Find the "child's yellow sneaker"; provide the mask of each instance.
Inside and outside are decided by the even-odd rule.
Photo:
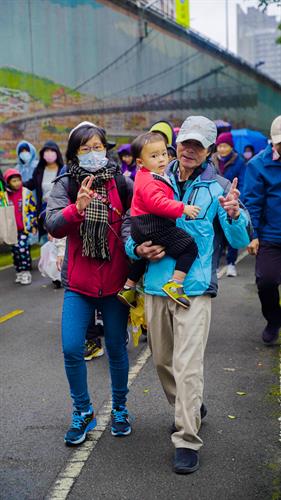
[[[161,289],[175,302],[185,308],[189,308],[190,306],[190,301],[189,297],[185,294],[183,287],[183,285],[175,281],[172,280],[168,282]]]
[[[121,302],[129,307],[131,307],[135,308],[136,306],[136,288],[134,287],[130,288],[123,288],[118,292],[117,297]]]

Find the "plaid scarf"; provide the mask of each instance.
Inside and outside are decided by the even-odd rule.
[[[85,219],[80,228],[80,233],[83,239],[83,244],[82,255],[102,260],[111,260],[107,237],[108,221],[108,210],[107,205],[97,198],[93,198],[85,211]],[[93,190],[103,197],[107,198],[107,193],[105,185],[107,181],[113,178],[116,173],[116,165],[108,164],[104,167],[103,167],[94,173],[94,178],[92,186]],[[90,173],[78,165],[74,164],[70,166],[69,171],[72,177],[73,176],[80,186],[82,182]]]

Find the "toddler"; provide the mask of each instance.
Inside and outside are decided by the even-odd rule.
[[[176,226],[176,219],[184,215],[192,219],[196,218],[200,210],[199,206],[186,205],[182,202],[174,200],[174,189],[165,171],[168,164],[168,156],[166,144],[162,135],[154,132],[148,132],[137,137],[132,144],[132,152],[139,170],[136,175],[131,210],[131,236],[138,245],[146,241],[152,241],[152,245],[162,245],[165,249],[165,253],[176,260],[175,270],[171,280],[164,284],[163,290],[170,298],[183,307],[188,308],[191,303],[184,291],[183,282],[198,253],[197,245],[192,237],[183,230]],[[124,287],[118,294],[119,300],[130,306],[134,306],[136,297],[136,284],[145,272],[146,260],[140,259],[131,265],[129,275]]]
[[[18,243],[12,246],[12,250],[13,260],[16,271],[16,277],[15,282],[23,285],[27,285],[31,283],[32,279],[30,271],[32,263],[30,254],[29,233],[36,234],[37,230],[36,205],[31,191],[30,191],[23,187],[21,175],[17,170],[12,168],[5,171],[4,177],[7,187],[7,191],[9,202],[13,204],[18,234]]]

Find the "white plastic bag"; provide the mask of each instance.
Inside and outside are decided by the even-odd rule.
[[[41,248],[40,255],[40,259],[38,264],[38,268],[43,277],[48,277],[52,279],[53,282],[57,280],[61,281],[61,274],[58,270],[56,264],[57,252],[57,247],[53,241],[47,241]]]

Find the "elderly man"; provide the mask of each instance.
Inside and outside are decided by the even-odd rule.
[[[216,126],[211,120],[200,116],[190,116],[184,121],[177,138],[177,159],[169,165],[169,176],[175,192],[175,198],[187,204],[196,204],[202,209],[195,220],[190,220],[183,216],[177,220],[177,225],[193,236],[198,246],[198,255],[184,282],[185,293],[190,297],[191,305],[189,309],[184,309],[166,297],[162,289],[163,284],[173,275],[175,261],[170,257],[165,255],[165,249],[147,242],[137,246],[132,239],[128,240],[126,246],[127,253],[131,258],[144,257],[150,260],[144,283],[146,295],[146,311],[149,333],[149,340],[155,365],[162,385],[169,403],[175,406],[175,421],[173,427],[172,440],[175,447],[174,472],[182,474],[192,473],[199,468],[199,460],[198,451],[202,445],[202,441],[198,434],[201,422],[206,413],[206,408],[203,404],[203,357],[210,327],[211,311],[211,297],[216,296],[217,290],[216,264],[218,247],[215,236],[216,219],[219,219],[222,228],[230,244],[235,248],[246,247],[249,243],[249,219],[245,211],[240,208],[238,200],[237,179],[231,183],[217,174],[214,167],[208,160],[210,148],[216,141]]]
[[[267,346],[276,342],[281,324],[281,311],[278,287],[281,283],[281,114],[272,122],[271,129],[272,144],[270,144],[247,164],[244,188],[244,201],[250,213],[254,230],[254,238],[248,248],[249,253],[256,256],[256,281],[263,315],[268,323],[262,333],[262,339]]]

